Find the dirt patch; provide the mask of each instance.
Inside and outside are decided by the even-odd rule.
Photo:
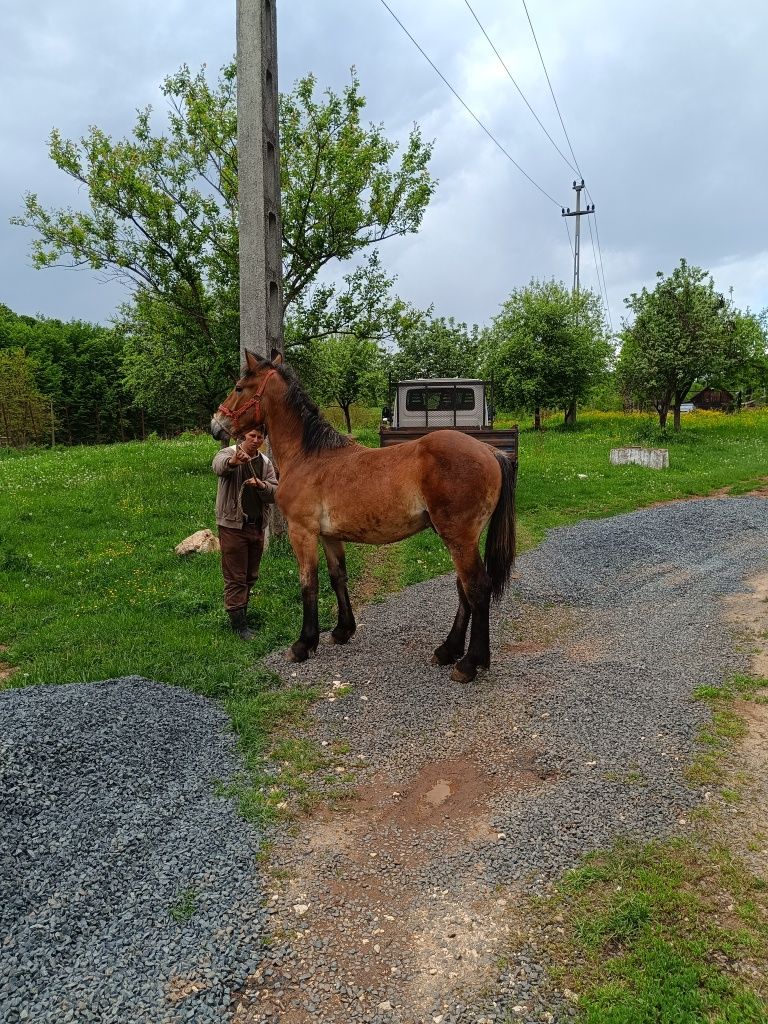
[[[691,495],[678,498],[667,499],[649,504],[644,508],[655,508],[670,504],[683,502],[707,500],[714,498],[726,498],[732,496],[733,485],[728,485],[716,489],[705,495]],[[758,487],[748,492],[740,493],[740,497],[747,496],[764,497],[768,498],[768,476],[764,476],[759,478],[761,482]]]
[[[516,610],[515,618],[507,621],[504,628],[509,639],[502,643],[501,649],[506,656],[534,656],[556,650],[564,657],[573,662],[582,663],[593,663],[605,658],[609,644],[598,639],[599,631],[595,625],[596,613],[561,605],[546,607],[521,603]]]
[[[582,630],[584,626],[584,610],[562,605],[550,606],[542,606],[524,602],[520,602],[515,609],[514,617],[507,620],[505,626],[506,637],[502,645],[502,651],[515,655],[525,655],[542,653],[562,646],[564,640]]]
[[[347,1022],[352,1004],[372,1012],[394,1011],[402,1020],[422,1020],[425,1007],[438,1003],[447,990],[477,991],[490,979],[513,926],[509,899],[491,895],[482,881],[483,857],[477,853],[505,840],[492,825],[494,795],[526,791],[544,784],[535,764],[535,751],[495,750],[491,767],[471,752],[456,758],[431,761],[408,776],[407,770],[381,772],[356,790],[343,811],[322,807],[300,825],[301,842],[288,840],[273,850],[269,863],[273,879],[268,898],[271,930],[297,951],[288,965],[281,950],[264,959],[235,1010],[235,1024],[253,1024],[278,1017],[289,1024],[305,1024],[320,1017],[325,1022]],[[436,889],[429,879],[429,862],[463,850],[474,850],[474,868],[445,889]]]
[[[173,1003],[179,1003],[192,995],[197,995],[208,990],[210,986],[203,979],[192,979],[176,976],[169,978],[166,989],[166,996],[169,1001]]]
[[[369,546],[365,551],[363,573],[350,589],[351,600],[356,614],[360,607],[394,593],[400,588],[399,577],[400,568],[397,548],[393,545]]]
[[[755,577],[748,581],[749,592],[730,595],[725,600],[726,618],[735,626],[742,644],[746,646],[751,656],[753,674],[759,677],[768,679],[768,572]]]
[[[17,666],[13,666],[6,662],[0,660],[0,689],[18,670]],[[9,649],[7,645],[0,644],[0,654],[6,653]]]
[[[729,769],[735,785],[742,791],[742,799],[737,803],[728,805],[724,815],[723,828],[731,848],[735,850],[751,871],[768,882],[768,705],[759,699],[768,696],[767,688],[756,701],[736,701],[732,709],[743,719],[748,732],[738,743],[729,763]],[[736,628],[740,641],[750,653],[752,673],[759,678],[768,679],[768,572],[748,580],[749,592],[725,597],[726,617]]]

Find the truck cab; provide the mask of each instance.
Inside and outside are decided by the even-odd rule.
[[[383,410],[383,418],[392,428],[423,428],[480,427],[493,426],[486,396],[486,384],[481,380],[454,378],[438,379],[416,379],[400,381],[393,387],[392,406]]]
[[[388,405],[382,410],[380,441],[382,447],[415,439],[436,429],[453,429],[466,433],[516,456],[518,431],[516,426],[505,430],[494,430],[493,425],[494,410],[489,398],[489,388],[484,380],[469,378],[419,378],[400,381],[390,385]]]

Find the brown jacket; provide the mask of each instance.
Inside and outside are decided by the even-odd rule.
[[[230,460],[236,451],[233,445],[220,450],[213,459],[212,470],[219,477],[216,504],[216,521],[219,526],[237,529],[241,529],[245,518],[242,503],[242,493],[246,480],[254,476],[264,481],[266,486],[263,490],[248,485],[261,501],[262,528],[264,524],[264,505],[273,503],[278,482],[272,462],[262,453],[257,454],[250,462],[240,465],[231,465]]]

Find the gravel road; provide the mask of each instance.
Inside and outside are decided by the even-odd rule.
[[[720,599],[767,565],[768,501],[755,496],[682,502],[553,531],[540,547],[520,558],[511,594],[493,615],[492,669],[465,688],[448,680],[448,670],[429,667],[429,656],[449,627],[456,600],[452,577],[427,582],[363,611],[358,636],[344,649],[322,645],[319,656],[302,666],[288,666],[277,653],[267,660],[291,683],[351,684],[348,696],[314,706],[312,731],[317,740],[345,742],[363,767],[361,779],[384,778],[406,787],[433,763],[471,759],[485,779],[507,778],[524,751],[528,787],[489,787],[486,800],[492,834],[450,848],[423,836],[423,853],[411,870],[414,892],[452,894],[462,878],[493,893],[509,885],[538,891],[587,852],[630,834],[648,838],[686,827],[686,814],[700,797],[682,779],[707,707],[690,699],[692,690],[747,666],[721,616]],[[0,1019],[15,1023],[226,1021],[230,998],[255,967],[292,978],[293,967],[307,959],[306,940],[262,948],[268,922],[255,856],[260,838],[215,791],[213,781],[230,779],[239,768],[224,717],[213,703],[174,688],[133,677],[96,683],[0,692]],[[415,991],[416,967],[405,955],[397,972],[361,994],[345,984],[339,1017],[323,1011],[324,982],[340,979],[343,966],[318,939],[314,968],[280,994],[295,1019],[414,1023],[440,1016],[444,1024],[504,1020],[515,1005],[514,1019],[533,1022],[566,1018],[568,1010],[548,989],[542,965],[531,950],[496,979],[498,991],[470,1005],[446,981],[415,1011],[404,995]],[[284,861],[300,868],[308,851],[286,834],[277,837]],[[268,1020],[249,987],[238,1011],[241,1020]],[[326,897],[319,891],[304,893],[310,907]],[[278,902],[268,923],[272,928],[282,912]],[[359,872],[366,887],[377,869]],[[312,910],[302,928],[313,929]]]

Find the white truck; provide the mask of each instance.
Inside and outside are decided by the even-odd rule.
[[[518,427],[496,430],[493,426],[494,409],[488,399],[488,388],[483,380],[464,378],[406,379],[390,386],[389,403],[382,411],[382,421],[380,431],[380,443],[382,447],[414,439],[436,429],[456,429],[516,456],[518,444]]]

